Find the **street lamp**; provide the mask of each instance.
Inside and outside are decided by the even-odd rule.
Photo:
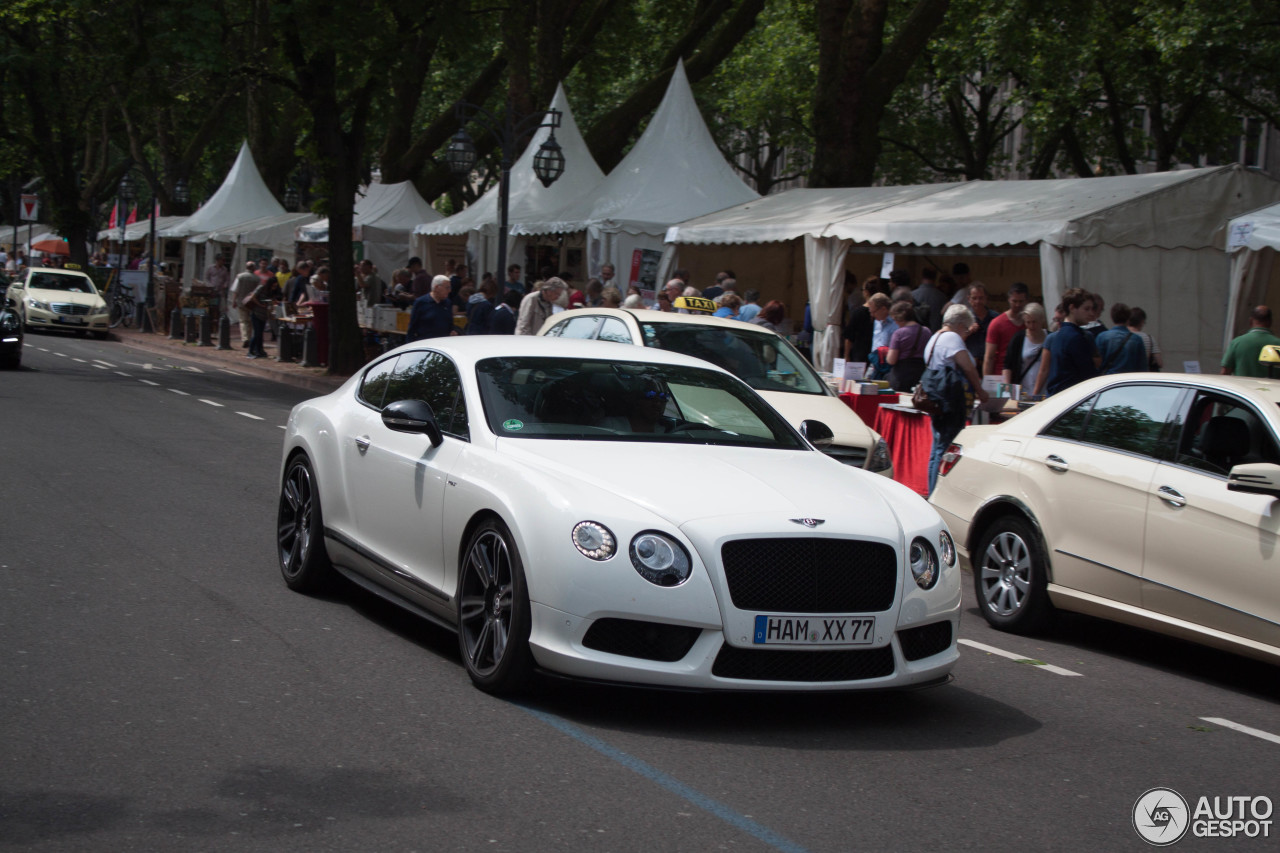
[[[300,202],[300,196],[295,186],[289,185],[285,191],[283,200],[284,206],[288,212],[297,212]]]
[[[125,239],[125,232],[128,207],[135,197],[135,189],[130,173],[126,172],[121,179],[117,189],[118,205],[117,215],[120,228],[120,240],[119,269],[124,270],[127,251]]]
[[[549,137],[540,147],[534,158],[534,172],[545,187],[549,187],[565,170],[565,157],[554,137],[554,130],[560,126],[562,112],[554,109],[528,116],[518,121],[513,118],[514,110],[509,102],[501,120],[476,104],[460,102],[455,111],[461,127],[451,140],[445,155],[448,166],[455,175],[463,178],[472,171],[477,160],[477,150],[465,128],[468,121],[474,120],[491,133],[501,148],[502,155],[499,206],[500,214],[498,242],[498,269],[496,273],[500,278],[506,274],[507,239],[509,228],[510,171],[517,153],[514,149],[520,139],[544,127],[552,129]]]
[[[173,200],[176,204],[183,205],[188,203],[190,197],[188,184],[185,178],[180,178],[176,183],[172,195]]]

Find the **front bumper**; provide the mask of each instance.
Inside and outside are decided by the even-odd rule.
[[[109,327],[109,315],[105,313],[98,314],[88,313],[71,313],[61,310],[48,310],[28,305],[26,309],[26,322],[30,327],[78,330],[106,331]]]

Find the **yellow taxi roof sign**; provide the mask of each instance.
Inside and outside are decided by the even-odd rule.
[[[678,309],[682,308],[692,312],[701,313],[713,313],[720,307],[712,300],[701,297],[685,296],[680,296],[675,299],[673,306]]]
[[[1262,350],[1259,359],[1260,363],[1269,363],[1280,364],[1280,345],[1267,345]]]

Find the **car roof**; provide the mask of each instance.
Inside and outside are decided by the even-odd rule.
[[[406,345],[396,351],[433,349],[453,358],[460,366],[495,357],[549,357],[578,358],[597,361],[608,360],[632,363],[640,362],[695,367],[733,375],[706,361],[671,351],[620,344],[615,347],[605,346],[599,341],[537,336],[475,335],[423,339]]]
[[[1138,381],[1145,382],[1171,382],[1189,386],[1230,391],[1246,396],[1259,397],[1273,403],[1280,403],[1280,379],[1259,378],[1210,374],[1151,373],[1150,372],[1113,374],[1092,378],[1070,389],[1072,399],[1084,399],[1088,394],[1113,384]]]
[[[683,314],[675,312],[664,312],[653,309],[624,309],[584,307],[578,308],[552,315],[544,325],[545,329],[566,318],[565,314],[580,312],[585,314],[633,318],[638,323],[671,323],[709,326],[776,336],[773,330],[754,324],[728,318],[716,317],[705,314]]]
[[[62,268],[31,267],[27,269],[29,273],[47,273],[60,275],[77,276],[92,280],[86,273],[80,270],[73,270]]]

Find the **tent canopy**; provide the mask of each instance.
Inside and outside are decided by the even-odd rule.
[[[591,192],[544,217],[524,219],[512,225],[513,234],[571,233],[601,227],[633,234],[663,235],[671,224],[760,197],[734,171],[715,144],[698,110],[681,60],[676,67],[663,100],[639,140],[621,163]]]
[[[145,219],[126,225],[124,233],[126,242],[148,239],[150,235],[150,220]],[[156,220],[157,237],[163,236],[165,231],[181,224],[188,217],[184,216],[158,216]],[[120,228],[99,230],[97,237],[98,241],[109,240],[116,241],[120,240]]]
[[[1044,243],[1065,248],[1101,245],[1196,249],[1220,244],[1216,233],[1240,198],[1235,191],[1251,180],[1238,165],[1102,178],[1029,181],[980,181],[907,187],[877,187],[824,190],[795,190],[684,222],[668,231],[669,243],[769,242],[805,236],[826,237],[885,246],[948,246],[985,247]]]
[[[280,254],[288,253],[292,257],[296,229],[318,220],[318,215],[309,212],[291,213],[286,212],[257,218],[233,224],[192,237],[192,242],[241,243],[247,245],[275,248],[280,248]]]
[[[159,232],[158,237],[179,238],[202,233],[259,217],[286,213],[284,208],[268,189],[257,168],[246,140],[242,145],[235,162],[217,192],[211,197],[191,216]]]
[[[356,197],[353,224],[353,239],[357,241],[399,239],[407,246],[409,234],[418,224],[437,221],[443,218],[421,196],[410,181],[393,184],[385,184],[375,181],[362,189]],[[298,228],[296,233],[297,239],[303,242],[329,242],[329,220],[325,218]]]
[[[549,127],[540,127],[510,171],[508,222],[528,220],[540,221],[561,208],[591,194],[604,178],[581,135],[562,85],[558,85],[549,109],[561,111],[561,125],[555,132],[565,158],[565,172],[549,187],[544,187],[537,178],[533,168],[533,160],[540,147],[553,132]],[[496,235],[499,224],[500,185],[495,185],[473,204],[456,214],[438,221],[419,224],[414,230],[419,235],[461,235],[476,231]]]

